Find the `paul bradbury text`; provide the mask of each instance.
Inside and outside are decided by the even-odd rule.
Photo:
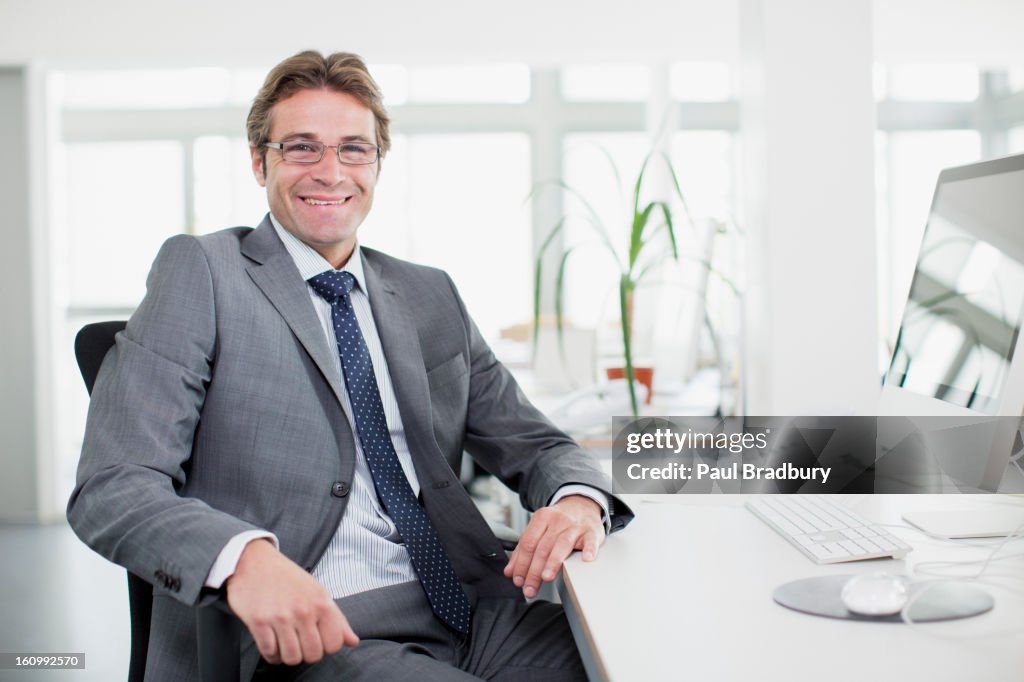
[[[678,463],[670,463],[663,466],[652,467],[633,462],[626,467],[626,475],[632,480],[696,480],[705,479],[714,481],[721,480],[744,480],[748,481],[769,480],[789,480],[816,481],[826,484],[832,467],[800,467],[787,463],[776,468],[760,467],[751,463],[741,464],[737,462],[725,467],[712,466],[704,463],[689,465]]]

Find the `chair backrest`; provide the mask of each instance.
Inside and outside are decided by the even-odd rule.
[[[131,627],[131,655],[129,667],[129,682],[143,682],[148,648],[150,624],[152,608],[152,585],[130,572],[127,572]],[[126,327],[126,322],[122,320],[87,324],[79,331],[75,338],[74,349],[77,362],[88,392],[91,393],[104,358],[115,342],[115,335]]]
[[[77,333],[74,344],[75,356],[87,390],[91,394],[97,376],[103,360],[115,341],[115,335],[126,327],[126,322],[121,320],[87,324]]]

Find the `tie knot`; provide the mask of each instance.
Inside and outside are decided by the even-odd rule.
[[[328,301],[332,302],[351,292],[355,284],[355,277],[349,272],[326,271],[311,278],[307,281],[317,294]]]

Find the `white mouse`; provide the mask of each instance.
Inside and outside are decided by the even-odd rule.
[[[908,598],[907,577],[898,575],[878,572],[853,576],[844,584],[841,594],[841,600],[848,610],[857,614],[871,616],[893,615],[900,612],[906,603]]]

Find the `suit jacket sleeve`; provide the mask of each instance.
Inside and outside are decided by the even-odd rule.
[[[633,514],[629,507],[611,493],[611,482],[590,453],[581,448],[573,439],[559,429],[529,402],[510,373],[496,358],[467,312],[450,278],[448,283],[459,305],[465,325],[470,356],[470,386],[464,446],[467,452],[486,469],[518,493],[524,507],[532,511],[547,505],[557,490],[564,485],[576,483],[592,486],[609,496],[612,533],[632,521]]]
[[[217,342],[212,275],[205,254],[195,238],[178,235],[164,244],[147,280],[147,295],[102,365],[92,396],[76,485],[67,507],[68,520],[79,537],[100,554],[154,584],[157,594],[166,593],[190,605],[198,600],[205,578],[218,553],[233,535],[256,527],[182,493],[189,470],[193,441],[216,356]]]

